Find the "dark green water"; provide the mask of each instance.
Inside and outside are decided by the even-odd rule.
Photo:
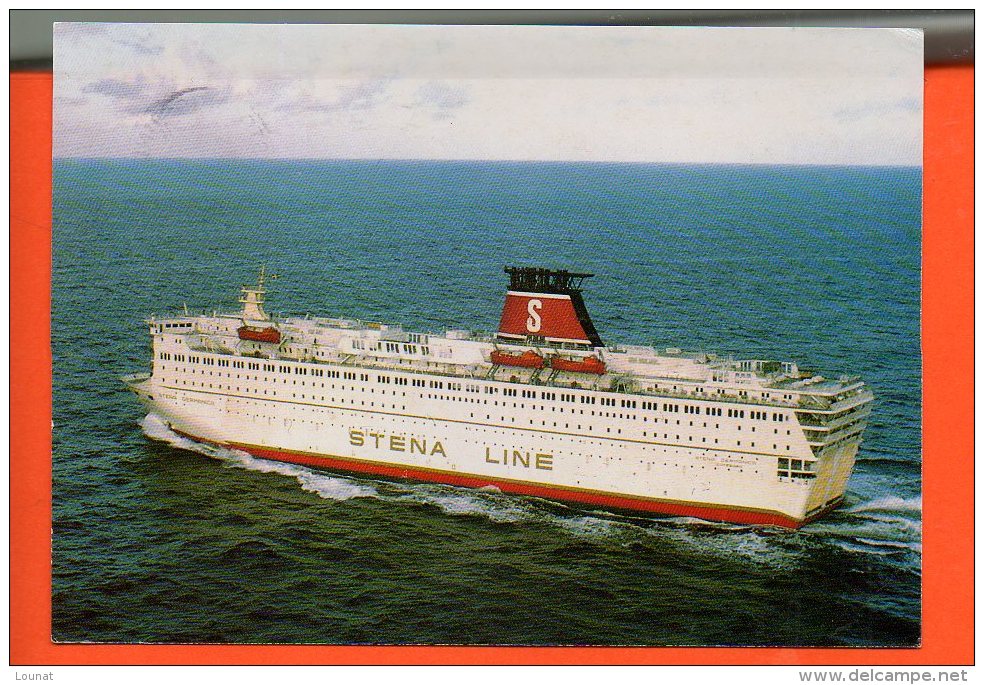
[[[921,178],[920,169],[400,162],[62,161],[55,164],[53,297],[54,433],[53,637],[65,641],[733,645],[913,645],[919,641],[921,540],[919,291]],[[238,286],[253,279],[260,263],[279,273],[267,309],[405,323],[410,330],[493,329],[498,321],[507,263],[592,271],[585,299],[605,340],[675,346],[761,358],[789,358],[828,374],[861,373],[878,398],[844,508],[801,531],[762,530],[683,519],[630,518],[493,493],[342,477],[200,448],[165,432],[122,388],[119,376],[147,368],[150,344],[143,318],[181,310],[236,309]]]

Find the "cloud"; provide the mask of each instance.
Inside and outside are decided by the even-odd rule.
[[[58,95],[54,97],[54,101],[58,104],[55,106],[70,105],[84,105],[87,99],[79,96],[66,96]]]
[[[431,81],[421,86],[417,91],[417,99],[415,105],[432,109],[434,117],[438,119],[445,119],[450,117],[454,111],[466,105],[470,100],[464,88],[450,85],[441,82]]]
[[[351,86],[343,86],[336,98],[326,101],[307,95],[303,95],[291,102],[286,103],[277,108],[281,110],[317,112],[337,112],[369,110],[382,103],[389,84],[389,80],[372,80],[360,82]]]
[[[229,99],[228,93],[205,86],[195,86],[172,91],[168,94],[155,100],[139,109],[140,113],[151,114],[155,119],[182,116],[224,103]]]
[[[113,78],[105,78],[86,85],[81,89],[83,93],[94,93],[122,99],[131,99],[140,95],[146,90],[147,84],[141,79],[134,81],[125,81]]]
[[[55,30],[56,155],[166,155],[184,156],[257,155],[304,157],[591,160],[602,161],[752,163],[918,164],[921,158],[922,52],[890,30],[678,29],[627,27],[469,27],[187,24],[56,25]],[[269,140],[269,150],[255,147],[260,137]]]
[[[63,39],[79,39],[83,40],[96,36],[106,35],[108,32],[109,24],[101,23],[94,23],[82,22],[78,23],[66,22],[55,22],[53,26],[53,33],[57,41]]]
[[[876,102],[868,103],[858,106],[849,106],[836,109],[833,113],[834,117],[846,121],[856,121],[871,117],[878,117],[898,113],[920,113],[923,105],[918,97],[910,97],[887,102]]]
[[[151,115],[155,120],[185,115],[219,105],[229,100],[229,92],[208,86],[195,86],[176,88],[165,80],[154,85],[148,84],[144,78],[140,77],[130,81],[113,78],[104,78],[88,84],[81,89],[81,93],[91,93],[111,98],[117,102],[116,110],[125,114]]]
[[[137,55],[152,56],[160,55],[164,50],[164,46],[160,39],[160,35],[155,32],[151,25],[113,25],[110,38],[114,44],[124,47]]]
[[[135,52],[142,55],[157,55],[163,52],[164,48],[162,45],[155,45],[133,40],[116,39],[114,42],[122,46],[129,48]]]

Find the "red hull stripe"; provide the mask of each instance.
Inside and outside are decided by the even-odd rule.
[[[172,428],[177,433],[190,439],[240,450],[263,459],[307,466],[312,468],[353,473],[378,475],[390,478],[438,483],[471,488],[494,486],[503,492],[592,505],[608,509],[635,511],[742,524],[763,525],[797,528],[824,515],[839,504],[840,499],[802,521],[774,511],[742,509],[636,497],[588,490],[545,485],[505,479],[499,479],[348,458],[294,452],[237,443],[218,443],[187,434]]]

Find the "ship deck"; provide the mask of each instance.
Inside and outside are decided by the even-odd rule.
[[[863,393],[867,402],[871,395],[856,377],[845,377],[835,380],[814,376],[791,377],[781,374],[759,374],[757,390],[793,391],[788,400],[780,397],[765,398],[739,394],[737,387],[731,391],[696,392],[683,388],[672,390],[673,385],[706,384],[707,378],[688,377],[680,374],[670,375],[612,372],[597,376],[590,374],[479,363],[469,364],[345,353],[332,349],[318,357],[307,353],[290,353],[278,348],[259,354],[242,353],[237,347],[238,341],[233,336],[219,334],[213,326],[201,326],[202,320],[240,321],[237,315],[214,314],[210,317],[188,316],[156,320],[171,322],[175,329],[172,333],[198,337],[198,344],[190,343],[190,347],[206,353],[312,364],[338,365],[358,369],[399,372],[464,380],[502,382],[562,390],[579,389],[646,397],[705,401],[822,411],[830,411]],[[277,317],[273,320],[287,332],[309,338],[332,331],[355,332],[371,331],[378,333],[385,325],[346,319]],[[650,347],[631,345],[606,347],[610,354],[625,355],[635,361],[668,359],[684,361],[698,359],[705,369],[732,368],[735,360],[670,348],[665,355]],[[467,336],[455,337],[433,333],[416,334],[431,340],[466,340],[473,343],[495,345],[495,338],[487,334],[468,332]],[[643,384],[667,385],[652,390]]]

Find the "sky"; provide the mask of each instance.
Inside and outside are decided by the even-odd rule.
[[[923,44],[921,31],[900,29],[584,27],[174,24],[56,24],[54,32],[54,153],[56,157],[122,157],[532,160],[672,163],[921,165]]]

